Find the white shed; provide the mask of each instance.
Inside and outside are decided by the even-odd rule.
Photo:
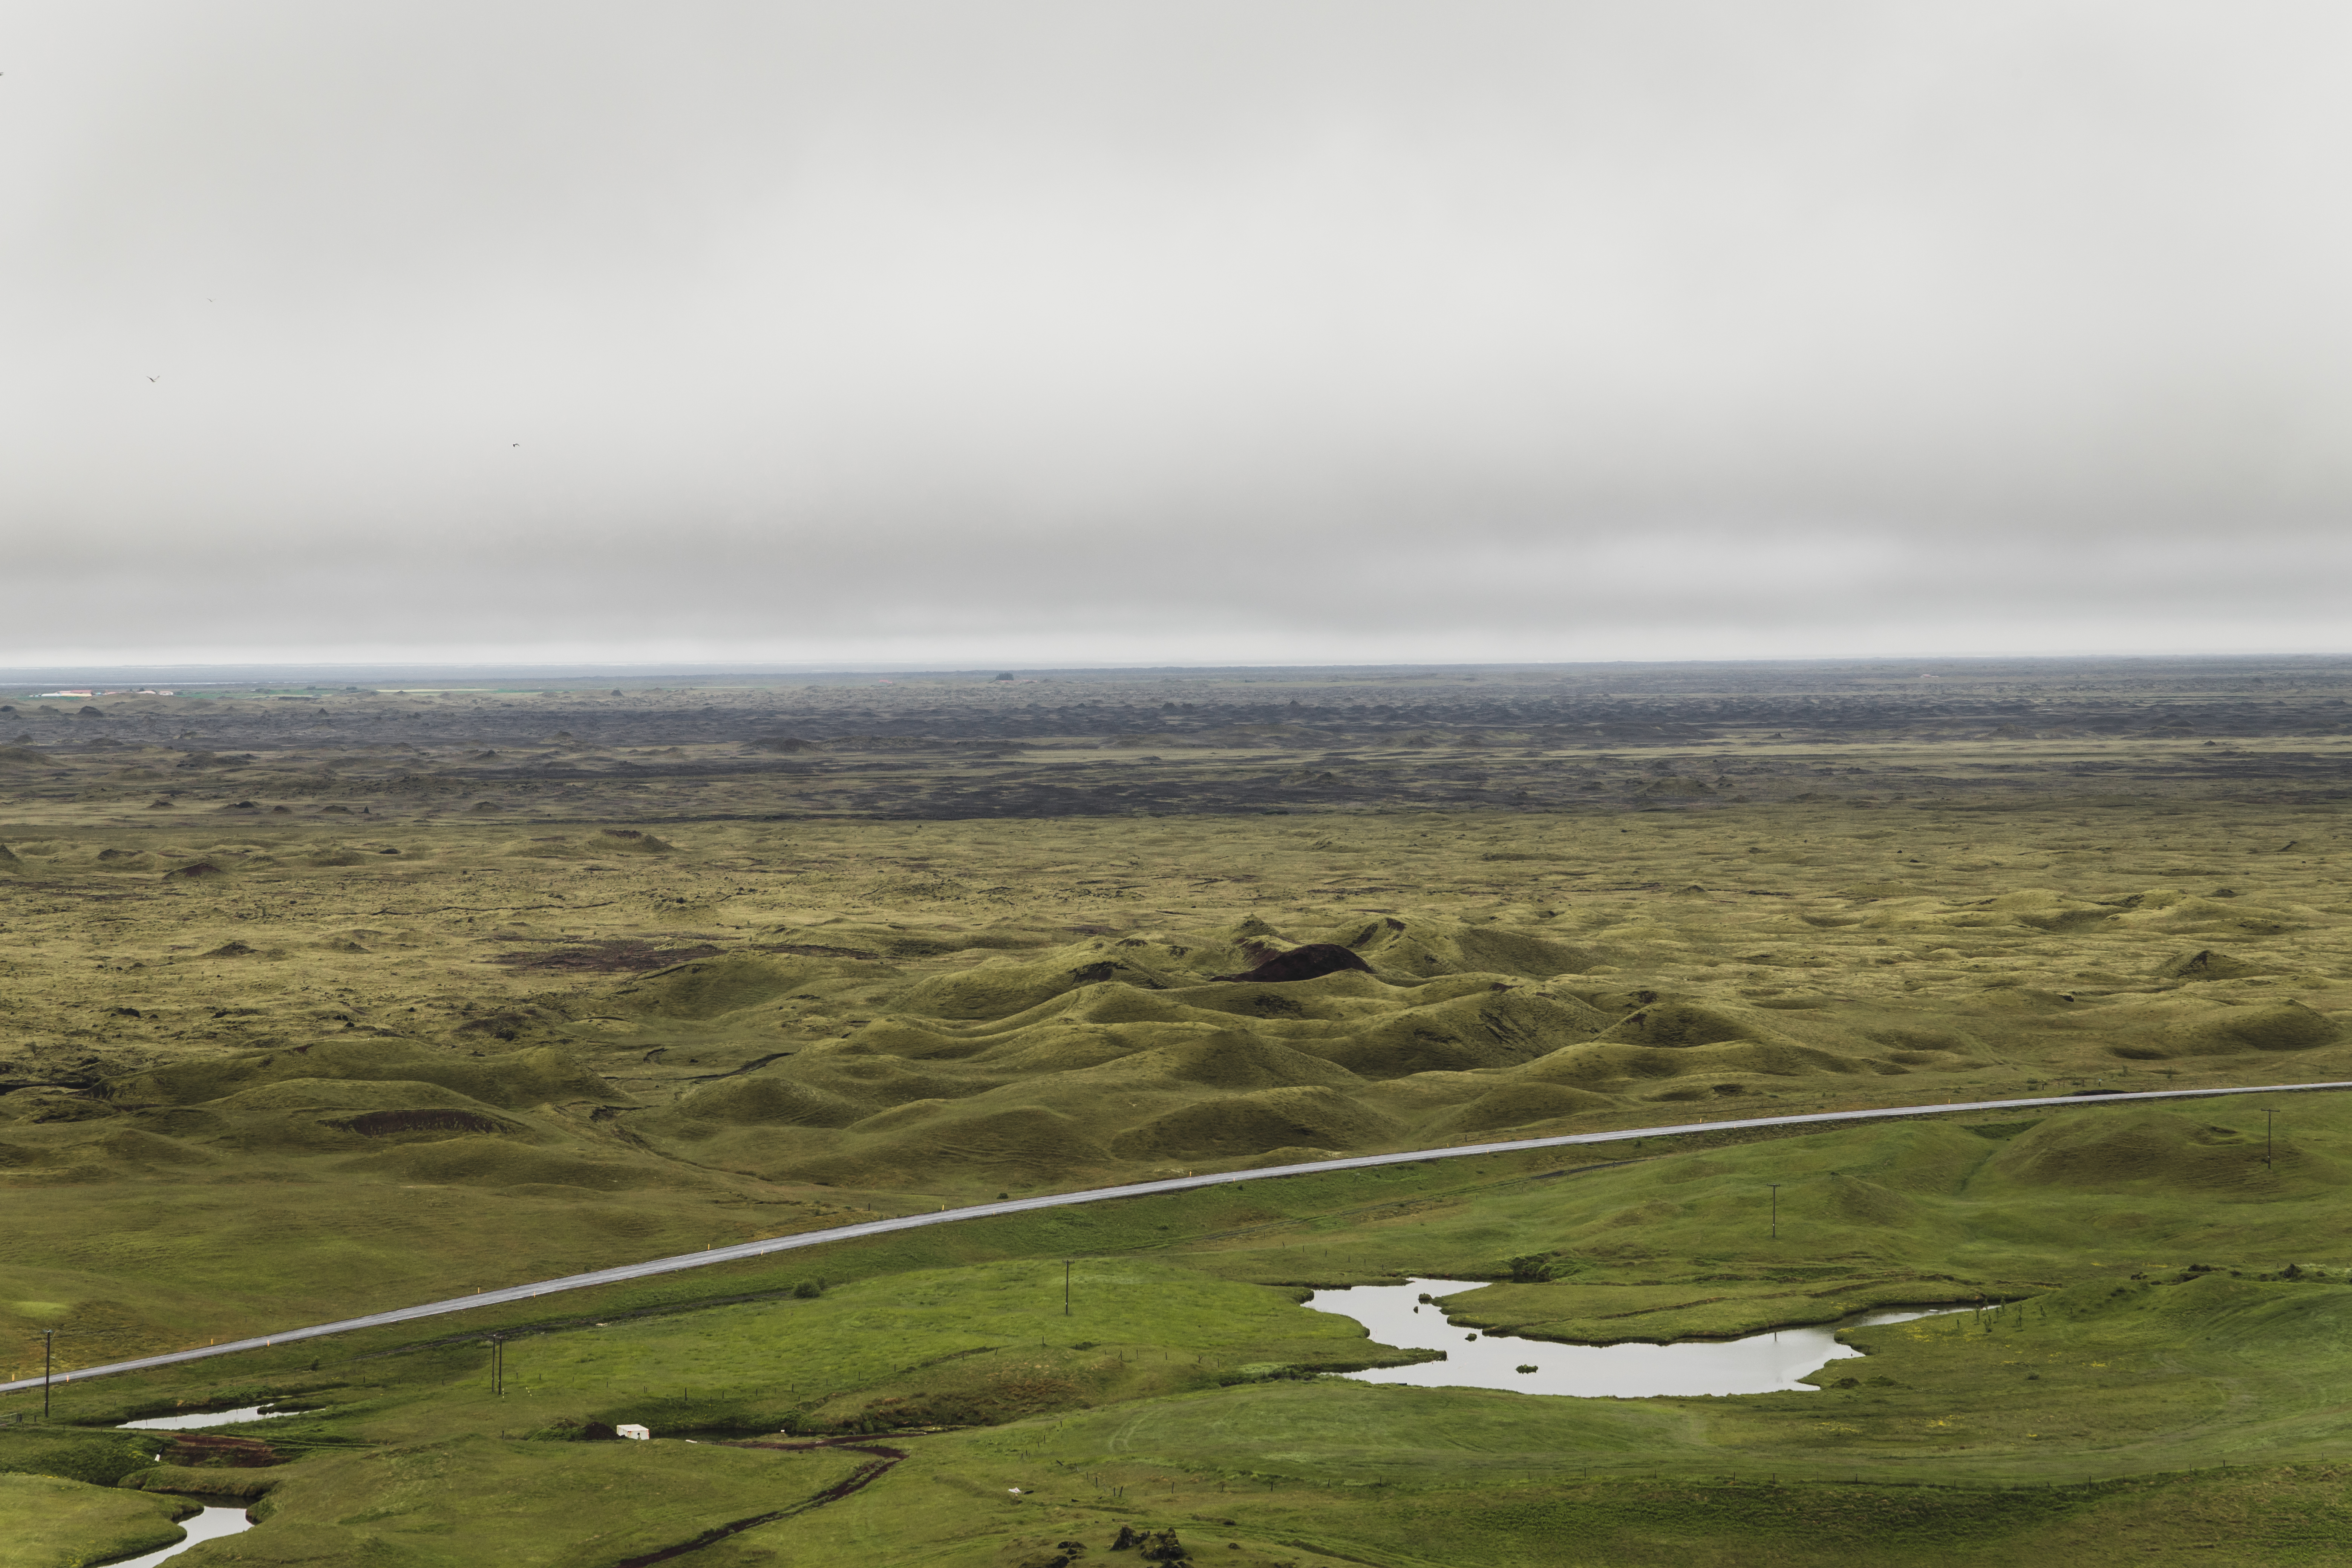
[[[622,1424],[614,1428],[617,1437],[636,1440],[648,1440],[651,1436],[650,1429],[642,1425]]]

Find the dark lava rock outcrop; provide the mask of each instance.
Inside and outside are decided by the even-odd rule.
[[[1334,943],[1311,943],[1265,957],[1248,972],[1213,976],[1216,981],[1271,983],[1304,981],[1343,971],[1370,972],[1370,966],[1349,949]]]

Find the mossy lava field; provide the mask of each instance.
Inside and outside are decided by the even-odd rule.
[[[2097,1092],[2351,1080],[2352,661],[2143,661],[1067,672],[183,689],[175,694],[0,698],[0,1373],[64,1373],[612,1265],[996,1199],[1372,1153],[1822,1111],[2076,1095],[2080,1105],[1675,1137],[1327,1173],[933,1226],[134,1374],[0,1394],[0,1561],[66,1567],[168,1544],[193,1500],[236,1498],[258,1522],[173,1561],[331,1565],[919,1564],[1057,1568],[1086,1561],[1423,1565],[2342,1562],[2352,1556],[2352,1097],[2330,1091],[2101,1105]],[[1606,1399],[1363,1382],[1339,1373],[1431,1359],[1300,1305],[1307,1292],[1421,1278],[1493,1281],[1423,1310],[1528,1346],[1731,1338],[1898,1305],[1968,1311],[1843,1333],[1861,1352],[1778,1394]],[[131,1417],[264,1405],[297,1413],[180,1436],[113,1429]]]

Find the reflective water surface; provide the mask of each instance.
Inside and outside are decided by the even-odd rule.
[[[121,1424],[118,1429],[135,1430],[183,1430],[215,1426],[299,1414],[289,1410],[268,1410],[260,1405],[224,1411],[199,1413],[132,1421]]]
[[[1769,1331],[1733,1342],[1692,1341],[1665,1344],[1575,1345],[1478,1332],[1448,1324],[1441,1305],[1417,1302],[1423,1292],[1443,1299],[1486,1287],[1486,1281],[1417,1279],[1400,1286],[1317,1291],[1306,1304],[1314,1310],[1346,1316],[1364,1324],[1374,1341],[1391,1346],[1444,1351],[1447,1361],[1341,1374],[1360,1381],[1426,1386],[1477,1386],[1545,1394],[1593,1397],[1752,1394],[1812,1388],[1796,1380],[1834,1361],[1862,1355],[1832,1337],[1841,1329],[1908,1321],[1959,1309],[1884,1310],[1853,1315],[1829,1324]]]
[[[150,1568],[186,1551],[202,1542],[237,1533],[252,1528],[246,1516],[244,1504],[234,1506],[205,1506],[201,1514],[180,1521],[180,1527],[187,1532],[185,1539],[175,1544],[139,1557],[112,1564],[110,1568]]]

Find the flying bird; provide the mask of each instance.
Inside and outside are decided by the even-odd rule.
[[[160,376],[151,376],[146,377],[152,383],[159,382]]]

